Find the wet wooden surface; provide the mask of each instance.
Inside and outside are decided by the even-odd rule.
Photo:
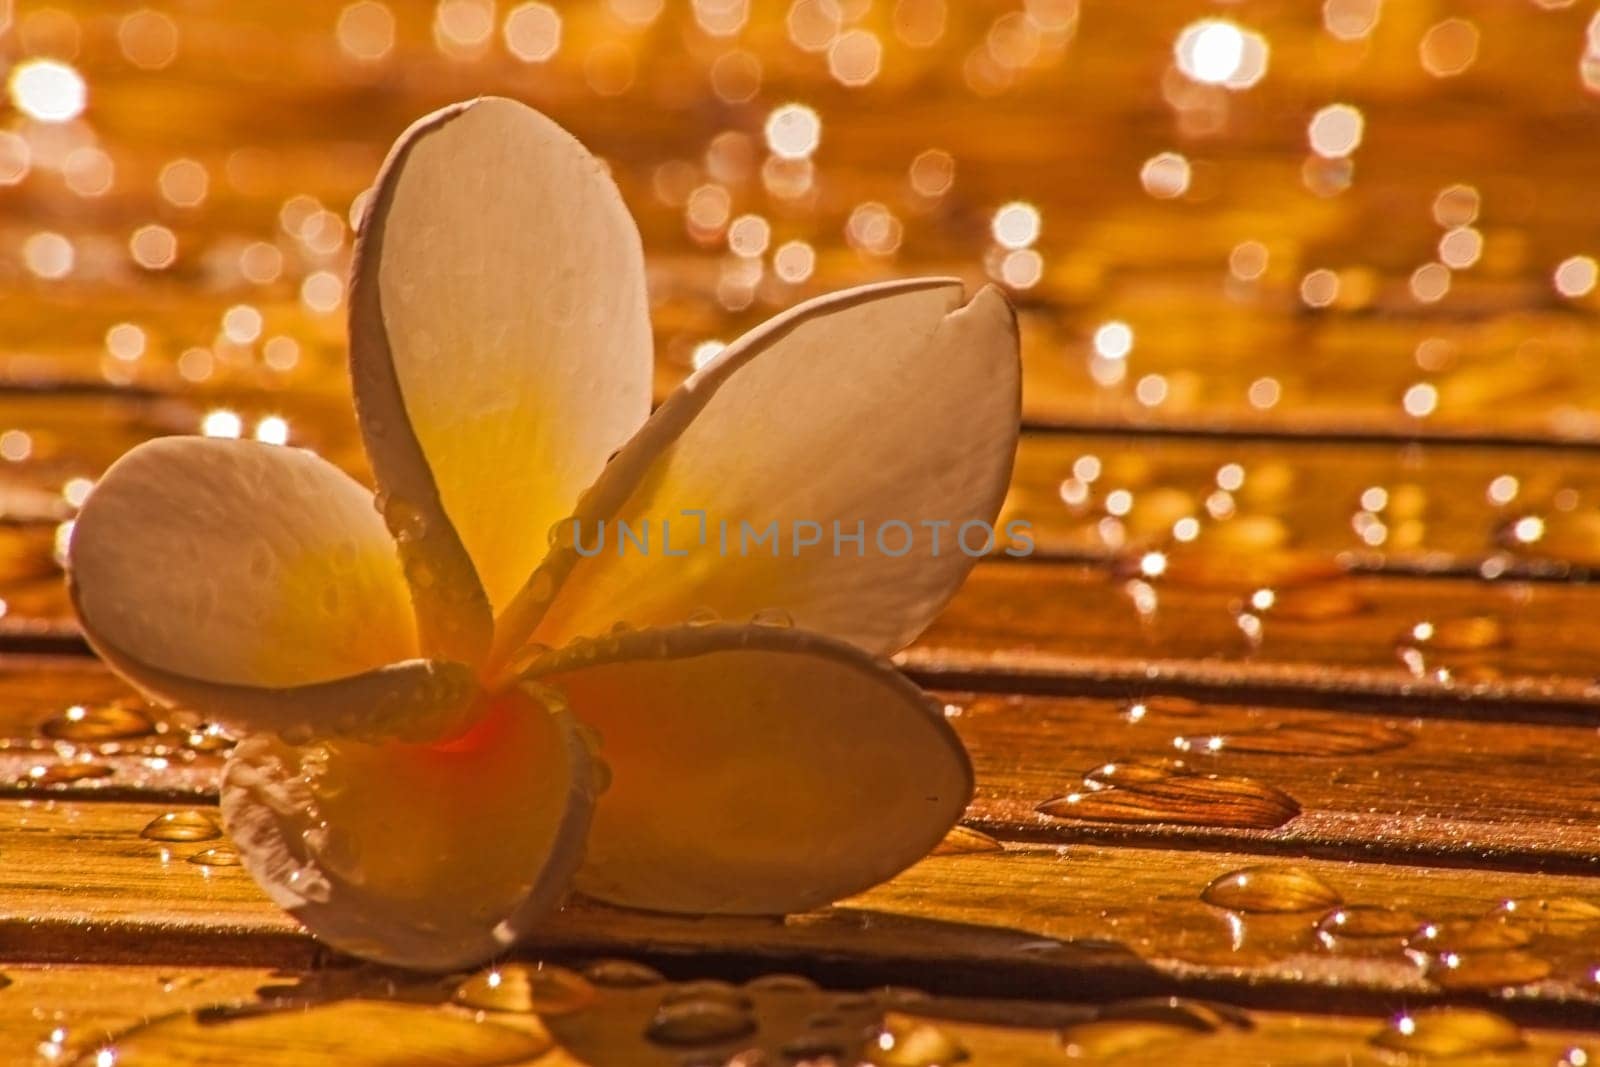
[[[1561,0],[1291,4],[885,2],[484,4],[479,1],[108,5],[17,0],[0,15],[0,658],[0,1060],[22,1064],[195,1063],[948,1063],[1583,1064],[1600,1055],[1600,584],[1600,368],[1593,178],[1600,61],[1592,10]],[[338,958],[269,904],[206,828],[229,738],[154,714],[87,654],[63,596],[56,546],[95,476],[139,440],[202,430],[288,438],[365,477],[344,377],[343,282],[361,195],[394,135],[429,108],[488,91],[542,106],[605,157],[640,223],[650,268],[660,396],[706,351],[798,300],[849,284],[928,272],[1003,284],[1021,314],[1026,429],[1003,519],[1029,524],[1031,558],[992,557],[899,664],[943,701],[978,770],[976,801],[944,847],[888,884],[827,910],[777,921],[664,918],[574,901],[504,967],[509,993],[485,994],[482,975],[420,979]],[[1269,49],[1265,75],[1227,87],[1186,76],[1173,46],[1201,18],[1225,18]],[[69,65],[88,85],[83,113],[53,122],[16,73],[42,60]],[[774,158],[764,124],[795,100],[817,111],[821,141],[803,160]],[[1364,134],[1353,151],[1315,151],[1314,115],[1333,104],[1358,110]],[[141,836],[173,812],[188,840]],[[691,1002],[700,1040],[667,1039]]]

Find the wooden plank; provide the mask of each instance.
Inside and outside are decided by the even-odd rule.
[[[1169,555],[1165,577],[1148,581],[1118,578],[1094,567],[1062,564],[981,564],[933,626],[896,659],[917,677],[934,687],[1027,688],[1091,687],[1127,693],[1181,689],[1236,700],[1388,701],[1401,696],[1460,714],[1498,717],[1544,711],[1588,722],[1599,695],[1586,628],[1600,604],[1600,589],[1547,583],[1479,582],[1393,577],[1331,577],[1325,561],[1287,554],[1213,555],[1198,552],[1191,556]],[[1273,606],[1256,609],[1250,598],[1261,588],[1273,592]],[[1506,711],[1506,701],[1528,710]]]
[[[976,764],[980,788],[968,824],[1004,840],[1061,843],[1092,841],[1423,862],[1585,874],[1600,865],[1600,830],[1574,815],[1587,809],[1600,765],[1590,726],[1409,716],[1402,705],[1387,712],[1249,706],[1152,696],[1141,700],[945,692],[937,694]],[[121,682],[90,660],[42,658],[0,664],[0,782],[15,795],[211,804],[227,739],[180,727],[144,704]],[[1168,767],[1173,773],[1243,779],[1288,798],[1289,806],[1264,823],[1183,793],[1168,796],[1131,787],[1134,809],[1045,815],[1038,808],[1049,801],[1115,781],[1101,769],[1126,764]],[[73,767],[105,768],[73,778]]]
[[[1210,882],[1262,861],[1244,854],[1080,845],[934,855],[883,886],[831,908],[784,920],[683,918],[622,912],[584,901],[573,902],[534,941],[542,950],[566,953],[731,956],[776,968],[819,957],[860,981],[914,981],[940,993],[1056,996],[1091,980],[1104,996],[1227,991],[1230,996],[1292,1001],[1295,995],[1354,1008],[1438,1000],[1442,974],[1452,996],[1516,985],[1501,1007],[1519,1018],[1580,1016],[1600,1006],[1592,938],[1600,905],[1600,881],[1591,878],[1317,860],[1267,862],[1285,886],[1256,874],[1250,899],[1211,898],[1248,908],[1296,907],[1295,913],[1250,913],[1214,906],[1200,898]],[[269,905],[241,868],[188,862],[214,843],[147,841],[139,830],[167,809],[155,805],[14,801],[0,806],[0,926],[9,955],[18,960],[148,961],[156,953],[172,961],[303,962],[311,948],[290,918]],[[1449,922],[1439,942],[1411,942],[1429,971],[1402,951],[1400,936],[1319,941],[1315,925],[1339,905],[1378,909],[1398,928]],[[1498,914],[1507,898],[1523,902],[1511,919],[1459,929],[1457,922]],[[1459,967],[1447,973],[1422,944],[1460,952]],[[1515,949],[1502,946],[1507,926],[1517,926]],[[1478,950],[1485,936],[1497,936],[1493,950]],[[1534,907],[1537,900],[1555,901],[1558,911]]]
[[[587,984],[569,977],[586,968],[547,968],[574,992],[562,1000],[544,997],[542,1017],[519,1010],[477,1011],[449,1002],[463,978],[428,979],[377,970],[313,971],[234,967],[19,965],[6,967],[9,994],[0,1000],[0,1053],[10,1062],[66,1062],[134,1049],[141,1064],[161,1052],[187,1065],[306,1061],[314,1028],[342,1041],[346,1064],[374,1063],[394,1039],[380,1028],[400,1023],[410,1036],[448,1034],[464,1042],[454,1063],[473,1063],[475,1038],[509,1027],[557,1045],[550,1054],[516,1063],[650,1067],[676,1065],[688,1049],[652,1042],[643,1035],[662,1004],[707,989],[704,984],[659,980],[637,988]],[[903,1050],[937,1048],[966,1062],[1059,1065],[1068,1045],[1092,1059],[1116,1049],[1117,1062],[1143,1064],[1165,1057],[1203,1057],[1213,1063],[1288,1063],[1316,1057],[1352,1064],[1387,1064],[1378,1041],[1394,1041],[1398,1028],[1393,1018],[1259,1011],[1195,1002],[1030,1003],[912,996],[908,990],[866,992],[821,989],[794,975],[768,975],[735,988],[719,984],[721,995],[748,998],[755,1032],[700,1046],[698,1055],[744,1048],[823,1047],[846,1036],[806,1017],[848,1014],[857,1031],[850,1038],[875,1042],[885,1034]],[[1546,1067],[1570,1049],[1592,1047],[1594,1034],[1578,1030],[1523,1028],[1459,1011],[1448,1031],[1501,1064]],[[160,1041],[162,1031],[198,1018],[211,1023],[184,1033],[189,1042]],[[1427,1013],[1400,1015],[1438,1031],[1443,1020]],[[505,1005],[535,1003],[506,996]]]
[[[1593,727],[1405,717],[1403,705],[1386,714],[1208,704],[1158,697],[1140,701],[985,694],[945,695],[951,719],[973,758],[980,787],[967,822],[1003,839],[1059,843],[1097,841],[1493,867],[1600,874],[1600,828],[1584,817],[1600,774],[1600,754],[1591,743]],[[1246,798],[1266,798],[1240,811],[1206,789],[1216,775]],[[1151,768],[1154,787],[1117,772]],[[1039,810],[1054,799],[1054,816]]]

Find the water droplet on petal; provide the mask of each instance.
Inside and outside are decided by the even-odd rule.
[[[389,531],[396,541],[403,544],[420,539],[427,531],[427,521],[425,513],[413,503],[398,495],[380,495],[377,500],[379,510]]]
[[[1535,931],[1547,933],[1600,923],[1600,904],[1578,897],[1534,898],[1504,899],[1489,912],[1488,918],[1527,927]]]
[[[612,784],[614,777],[610,764],[598,756],[591,756],[591,775],[593,787],[597,794],[602,794],[608,791]]]
[[[791,614],[783,609],[773,608],[768,608],[756,612],[750,619],[752,625],[763,627],[786,629],[794,627],[794,620]]]
[[[714,625],[721,621],[721,617],[715,610],[708,607],[702,607],[691,611],[684,621],[691,627],[702,627]]]
[[[541,604],[550,600],[554,592],[554,581],[552,577],[547,571],[541,569],[536,571],[529,581],[526,592],[526,597],[529,602],[536,604]]]

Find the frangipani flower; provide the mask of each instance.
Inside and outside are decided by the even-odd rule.
[[[970,762],[937,707],[880,658],[913,639],[956,590],[973,561],[950,540],[963,523],[994,520],[1009,478],[1018,428],[1019,374],[1014,316],[991,288],[964,305],[960,283],[938,278],[868,286],[804,303],[733,342],[650,415],[651,343],[640,237],[604,167],[557,125],[518,103],[489,97],[435,112],[402,135],[380,174],[357,246],[349,318],[356,409],[379,492],[375,495],[309,451],[248,441],[173,436],[143,444],[112,465],[81,510],[69,547],[69,584],[86,635],[108,663],[155,699],[197,709],[243,735],[222,776],[222,815],[245,866],[271,897],[333,946],[380,961],[443,970],[501,953],[573,889],[620,905],[694,913],[778,914],[823,905],[888,878],[927,852],[959,817],[972,791]],[[765,531],[770,522],[949,524],[944,551],[858,552],[853,542],[770,552],[591,552],[560,529],[684,520],[686,510]],[[760,625],[780,609],[794,626]]]

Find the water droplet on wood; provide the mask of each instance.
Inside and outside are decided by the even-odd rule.
[[[33,784],[47,786],[65,785],[81,781],[106,778],[114,773],[113,768],[102,764],[73,762],[37,766],[31,769],[28,775],[21,780],[21,784]]]
[[[188,732],[183,739],[184,747],[197,753],[217,753],[229,751],[237,744],[236,740],[225,733],[217,725],[208,725]]]
[[[1269,614],[1273,620],[1312,623],[1350,617],[1368,611],[1369,603],[1348,580],[1334,580],[1275,590]]]
[[[1497,989],[1527,984],[1547,977],[1552,970],[1549,962],[1522,950],[1443,952],[1426,957],[1425,976],[1442,989],[1454,991]]]
[[[1220,750],[1243,753],[1317,757],[1359,755],[1388,751],[1403,747],[1412,741],[1412,735],[1401,727],[1375,719],[1353,717],[1317,719],[1273,724],[1254,729],[1208,735],[1198,738],[1182,737],[1174,739],[1175,747],[1185,750]]]
[[[993,837],[965,826],[953,827],[932,851],[931,855],[944,855],[965,854],[1003,851],[1003,845]]]
[[[1143,722],[1154,716],[1161,717],[1193,718],[1204,714],[1205,710],[1199,702],[1187,698],[1160,695],[1147,697],[1129,704],[1124,710],[1123,716],[1125,720],[1131,723]]]
[[[1287,552],[1242,552],[1238,550],[1216,550],[1198,546],[1191,549],[1175,549],[1168,552],[1161,581],[1168,585],[1247,592],[1262,588],[1278,590],[1343,578],[1345,573],[1335,560],[1324,556]]]
[[[1408,1053],[1445,1057],[1513,1050],[1523,1046],[1523,1037],[1519,1028],[1508,1019],[1487,1011],[1463,1008],[1441,1008],[1405,1013],[1394,1017],[1371,1039],[1371,1043],[1381,1048]]]
[[[818,991],[818,986],[814,981],[802,975],[787,973],[773,973],[755,978],[745,983],[745,989],[756,994],[775,993],[785,994],[794,993],[814,993]]]
[[[1228,1030],[1247,1030],[1254,1026],[1248,1014],[1231,1006],[1175,997],[1118,1001],[1100,1008],[1091,1020],[1069,1027],[1060,1034],[1069,1056],[1086,1057],[1113,1057],[1152,1045]]]
[[[1600,567],[1600,513],[1589,507],[1570,511],[1554,510],[1542,515],[1523,515],[1507,520],[1496,530],[1494,539],[1499,546],[1526,556],[1557,560],[1585,567]],[[1536,531],[1537,537],[1531,540],[1523,533],[1531,527]]]
[[[1060,1039],[1069,1057],[1092,1059],[1112,1059],[1150,1046],[1194,1038],[1193,1029],[1172,1022],[1129,1020],[1125,1021],[1090,1021],[1072,1026],[1062,1032]]]
[[[1486,917],[1527,927],[1539,932],[1559,932],[1566,929],[1600,923],[1600,905],[1579,897],[1558,897],[1542,898],[1529,897],[1502,900]]]
[[[235,867],[241,864],[240,854],[234,848],[227,846],[218,846],[203,851],[188,858],[188,863],[210,867]]]
[[[1174,777],[1192,773],[1183,761],[1174,759],[1127,759],[1108,762],[1083,774],[1084,783],[1092,789],[1104,789],[1162,781]]]
[[[706,997],[695,997],[662,1003],[646,1026],[646,1037],[658,1044],[684,1048],[715,1044],[745,1037],[756,1031],[756,1020],[748,1009],[732,1005],[723,1000]]]
[[[1141,998],[1111,1002],[1095,1012],[1095,1018],[1101,1020],[1136,1020],[1170,1022],[1198,1032],[1215,1032],[1227,1029],[1247,1030],[1253,1028],[1253,1021],[1247,1012],[1228,1004],[1179,997]]]
[[[404,563],[404,570],[411,584],[418,589],[429,589],[436,583],[437,577],[431,566],[419,555],[409,554]]]
[[[1117,760],[1085,776],[1085,789],[1043,802],[1037,810],[1050,816],[1116,823],[1171,823],[1189,825],[1266,829],[1282,826],[1300,813],[1299,804],[1285,792],[1254,779],[1236,776],[1200,775],[1183,770],[1181,764]]]
[[[185,842],[195,842],[215,839],[222,835],[221,828],[212,816],[202,811],[189,810],[164,813],[151,821],[141,831],[140,836],[151,840]]]
[[[785,1042],[780,1050],[788,1060],[801,1064],[819,1063],[825,1065],[842,1061],[846,1055],[845,1042],[839,1039],[826,1034],[802,1034]]]
[[[726,982],[714,978],[680,983],[662,995],[661,1004],[666,1005],[694,1001],[713,1001],[746,1011],[751,1010],[753,1002],[749,994]]]
[[[949,1033],[930,1023],[908,1018],[892,1016],[886,1019],[876,1037],[868,1040],[864,1052],[864,1061],[879,1067],[941,1067],[966,1061],[969,1054]]]
[[[426,1063],[435,1067],[482,1067],[531,1062],[552,1047],[547,1035],[465,1018],[430,1007],[353,998],[326,1004],[278,1009],[255,1003],[164,1015],[118,1035],[104,1050],[113,1052],[117,1067],[197,1062],[195,1057],[232,1067],[261,1067],[278,1064],[336,1064],[347,1067]],[[92,1067],[100,1062],[97,1049],[89,1051],[80,1061]]]
[[[551,1015],[572,1012],[584,1007],[595,999],[596,991],[589,981],[577,973],[562,967],[512,962],[478,972],[461,982],[453,994],[454,1002],[466,1007],[495,1012]]]
[[[1446,953],[1450,952],[1497,951],[1525,946],[1531,939],[1529,932],[1515,926],[1486,920],[1452,920],[1425,924],[1416,929],[1407,940],[1408,947],[1430,952]]]
[[[1340,894],[1311,872],[1296,866],[1256,865],[1226,873],[1211,881],[1201,893],[1201,899],[1212,905],[1234,911],[1250,913],[1285,913],[1332,909],[1343,903]]]
[[[1317,938],[1330,947],[1337,947],[1345,941],[1393,940],[1397,942],[1412,935],[1421,923],[1415,914],[1404,910],[1372,905],[1358,905],[1338,908],[1324,915],[1316,924]]]
[[[1402,647],[1413,647],[1436,652],[1471,652],[1500,647],[1508,643],[1509,637],[1506,625],[1499,617],[1491,615],[1472,615],[1419,622],[1397,640]]]
[[[584,969],[584,975],[593,985],[610,988],[634,988],[660,984],[665,978],[654,969],[638,962],[622,959],[604,959],[593,962]]]
[[[147,736],[155,732],[155,724],[145,712],[131,703],[118,701],[94,706],[74,705],[40,725],[40,732],[51,739],[87,743],[132,739]]]

